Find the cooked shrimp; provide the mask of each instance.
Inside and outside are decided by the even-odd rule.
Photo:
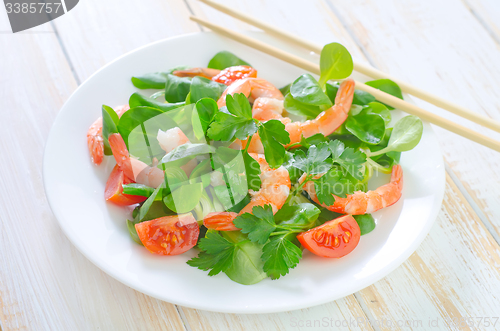
[[[252,213],[253,207],[258,206],[271,205],[274,214],[285,204],[290,191],[291,183],[288,171],[282,166],[276,169],[270,168],[264,156],[265,155],[251,153],[250,156],[256,160],[259,164],[261,172],[260,176],[261,180],[261,189],[256,192],[250,191],[251,197],[250,203],[243,208],[239,213],[230,212],[218,213],[217,212],[208,214],[204,219],[204,223],[206,227],[220,231],[232,231],[239,230],[231,223],[237,216],[246,213]]]
[[[272,119],[282,120],[283,118],[282,114],[284,110],[283,100],[274,99],[274,98],[259,97],[255,101],[252,108],[252,117],[258,120],[265,121]]]
[[[185,70],[177,70],[172,73],[175,75],[181,77],[191,77],[200,76],[222,84],[228,85],[228,86],[237,80],[249,77],[257,78],[257,71],[253,68],[249,66],[242,65],[240,66],[234,66],[226,68],[222,70],[207,68],[193,68]]]
[[[161,148],[167,153],[169,153],[177,147],[191,142],[179,127],[175,127],[165,131],[159,130],[158,132],[157,139],[159,143]],[[184,165],[179,168],[185,171],[188,176],[190,175],[192,171],[197,165],[197,162],[194,158]]]
[[[108,138],[113,154],[117,163],[127,177],[133,180],[137,183],[156,188],[164,181],[164,172],[160,169],[152,165],[152,167],[141,161],[130,157],[129,152],[123,139],[120,134],[116,133],[110,135]],[[188,138],[184,134],[179,128],[173,128],[164,132],[160,130],[159,134],[160,146],[168,153],[176,147],[189,142]],[[188,163],[180,168],[189,174],[196,165],[196,161],[192,160]],[[162,141],[166,138],[170,137],[173,141],[166,142]],[[189,163],[194,161],[194,165]]]
[[[212,79],[214,76],[218,75],[221,71],[221,70],[209,68],[195,67],[197,68],[193,68],[182,70],[176,70],[171,73],[174,75],[180,77],[191,77],[200,76],[208,79]]]
[[[403,172],[400,165],[394,165],[392,171],[390,183],[380,186],[376,190],[366,192],[358,191],[344,198],[339,197],[334,195],[335,199],[334,205],[330,206],[322,204],[322,206],[334,212],[355,215],[371,213],[396,203],[400,198],[402,194],[403,184]],[[316,193],[314,183],[311,180],[304,185],[304,189],[315,202],[319,203]],[[304,174],[299,181],[301,183],[304,179]]]
[[[266,106],[265,111],[253,111],[253,114],[257,114],[263,120],[267,120],[275,118],[279,120],[285,125],[285,130],[290,134],[290,141],[289,145],[300,142],[302,135],[306,138],[318,133],[321,133],[326,136],[331,134],[344,123],[348,116],[352,102],[354,93],[354,81],[349,79],[342,82],[340,86],[333,106],[321,113],[314,119],[303,122],[291,122],[291,120],[278,114],[277,107]],[[258,133],[253,135],[248,151],[256,153],[263,153],[263,147]],[[246,145],[247,140],[242,142],[244,148]]]
[[[104,154],[104,143],[102,133],[102,117],[99,117],[90,127],[87,133],[87,142],[92,162],[96,165],[100,165],[102,163]],[[123,105],[118,107],[114,109],[119,117],[128,110],[131,108],[127,105]]]
[[[227,104],[225,100],[228,94],[232,95],[236,93],[242,93],[249,98],[250,101],[252,102],[260,97],[275,98],[273,99],[283,100],[284,98],[280,90],[273,85],[269,82],[263,79],[259,78],[244,78],[236,81],[230,85],[224,92],[217,102],[219,109]]]

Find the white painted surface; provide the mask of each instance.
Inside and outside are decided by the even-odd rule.
[[[463,330],[458,326],[446,325],[444,318],[485,317],[499,315],[499,248],[481,221],[500,229],[498,176],[499,155],[438,129],[446,160],[463,192],[450,180],[441,213],[434,228],[416,253],[401,267],[384,279],[353,296],[311,309],[278,314],[256,315],[217,314],[174,306],[143,295],[124,286],[105,275],[78,253],[61,232],[46,202],[41,181],[41,161],[45,140],[57,111],[76,87],[75,74],[82,81],[103,65],[126,52],[160,38],[200,30],[186,18],[189,12],[184,1],[111,1],[85,0],[66,15],[54,21],[61,44],[49,24],[17,35],[0,33],[0,148],[2,155],[0,162],[0,322],[3,330],[139,330],[183,330],[183,325],[192,330],[312,330],[295,322],[331,318],[338,320],[367,316],[375,319],[439,321],[440,329]],[[499,2],[494,0],[454,1],[367,1],[285,1],[262,1],[232,1],[235,6],[317,42],[339,41],[345,45],[357,59],[366,60],[366,56],[381,69],[495,118],[500,118],[498,90],[500,47],[490,31],[497,31]],[[186,2],[198,14],[229,27],[247,29],[247,26],[190,0]],[[9,31],[7,16],[0,9],[0,31]],[[481,14],[483,22],[479,23],[470,8]],[[439,111],[421,102],[426,109]]]

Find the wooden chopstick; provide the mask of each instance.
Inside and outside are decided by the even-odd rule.
[[[376,99],[396,108],[417,116],[424,120],[471,140],[497,151],[500,152],[500,142],[494,140],[486,136],[423,109],[391,95],[376,89],[360,82],[356,81],[356,88],[367,92],[373,95]],[[270,55],[303,69],[319,75],[320,71],[319,65],[311,62],[255,39],[209,22],[194,16],[190,16],[190,19],[220,34]]]
[[[473,112],[463,107],[448,101],[438,96],[434,95],[385,73],[370,66],[354,61],[354,70],[366,75],[375,79],[389,79],[397,83],[400,87],[402,91],[414,96],[471,121],[500,133],[500,122],[478,113]],[[276,27],[227,6],[211,0],[198,0],[217,10],[247,23],[278,37],[283,40],[288,41],[319,54],[321,53],[322,47],[314,43],[301,38],[290,33],[285,30]]]

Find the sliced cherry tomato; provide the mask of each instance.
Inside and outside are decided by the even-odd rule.
[[[122,185],[124,184],[135,183],[123,174],[125,173],[116,165],[113,169],[106,183],[105,190],[105,198],[106,200],[122,206],[131,205],[143,202],[147,199],[147,197],[132,195],[123,194],[123,189]]]
[[[218,231],[239,231],[240,229],[234,226],[233,221],[239,214],[232,212],[213,212],[215,213],[210,213],[204,218],[203,223],[208,229],[212,229]]]
[[[304,247],[316,255],[324,257],[339,258],[349,254],[358,245],[360,238],[360,229],[355,219],[350,215],[346,215],[327,222],[322,225],[309,230],[298,235],[297,238]]]
[[[139,223],[135,225],[136,230],[139,237],[144,246],[152,253],[162,255],[177,255],[185,252],[194,246],[197,242],[199,234],[199,227],[197,222],[191,213],[178,215],[161,217],[153,220]]]
[[[235,81],[241,79],[250,77],[255,78],[257,77],[257,71],[253,68],[249,66],[242,65],[240,66],[235,66],[224,69],[218,74],[216,76],[212,77],[212,81],[218,82],[229,86]]]

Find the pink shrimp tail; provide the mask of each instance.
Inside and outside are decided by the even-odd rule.
[[[92,124],[87,133],[87,143],[92,162],[96,165],[100,165],[102,163],[104,155],[104,143],[102,135],[102,117],[100,117]],[[118,116],[119,117],[128,110],[130,109],[129,105],[124,105],[118,107],[114,109]]]
[[[120,134],[116,133],[109,135],[108,139],[114,157],[117,163],[120,168],[128,178],[135,180],[135,177],[131,162],[129,153],[125,143],[123,139]]]

